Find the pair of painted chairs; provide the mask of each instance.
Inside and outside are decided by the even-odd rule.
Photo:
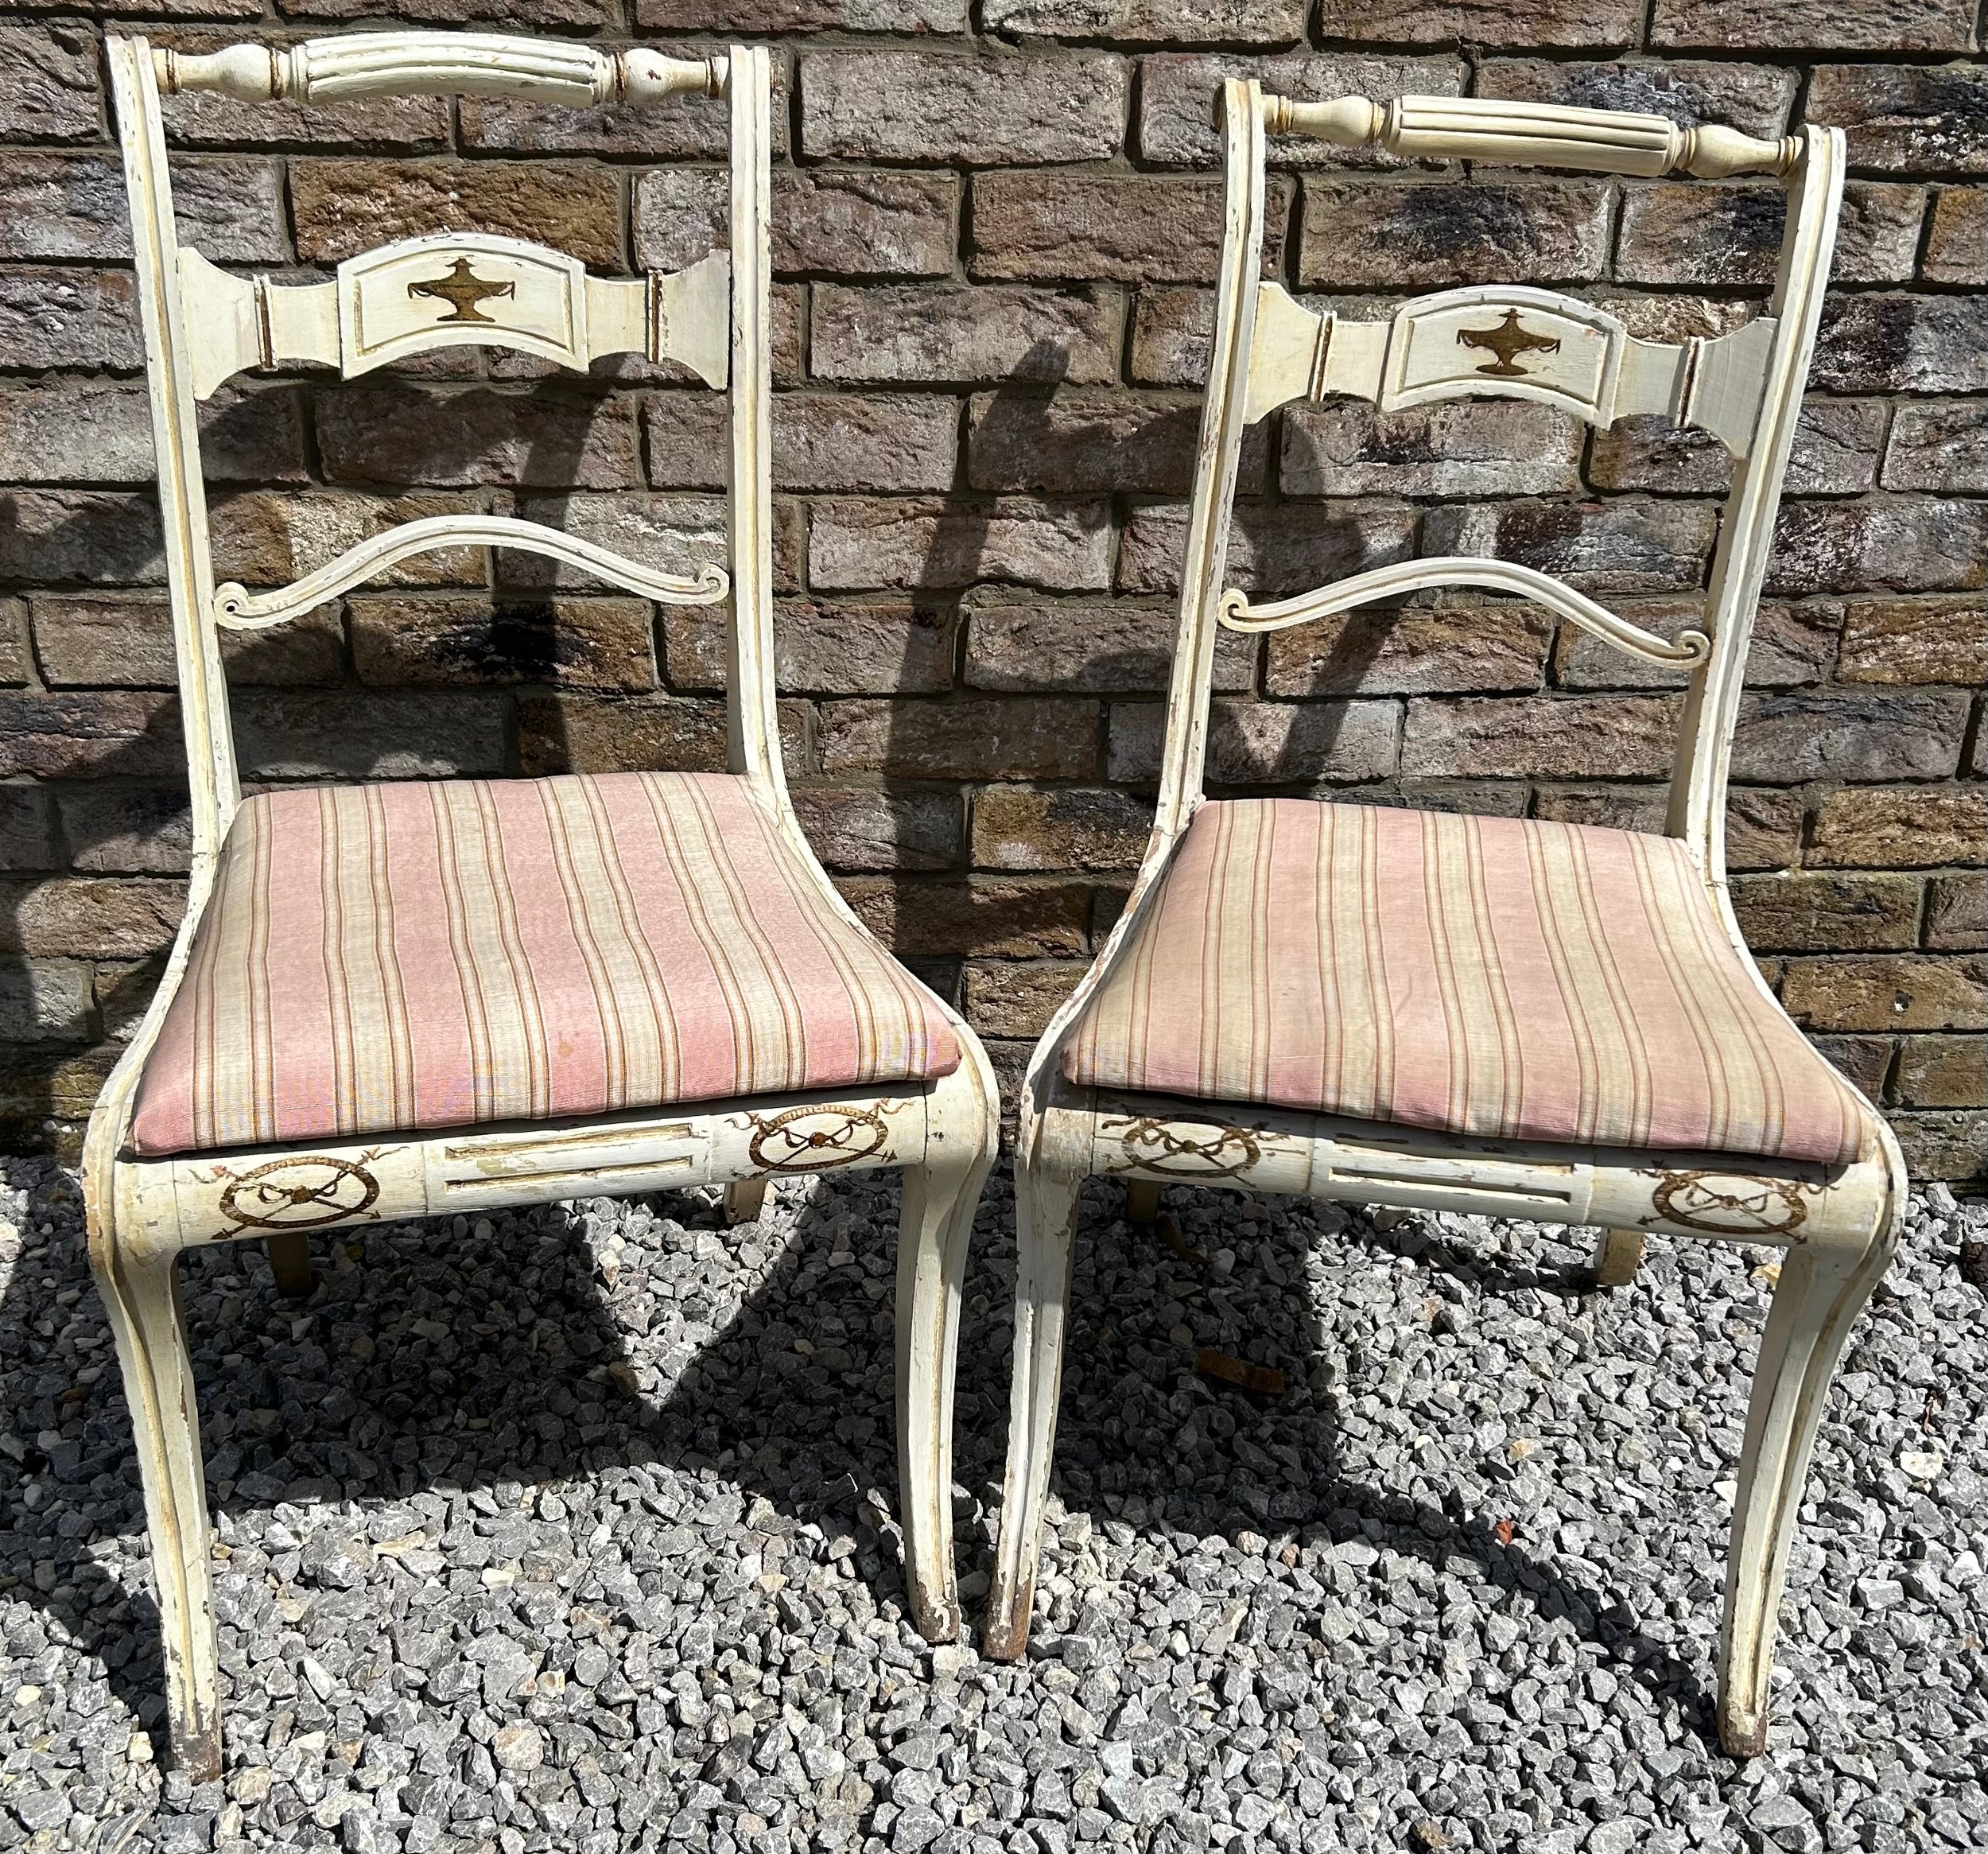
[[[308,1288],[307,1232],[375,1220],[716,1183],[743,1219],[779,1177],[892,1166],[904,1172],[897,1323],[901,1510],[914,1620],[935,1641],[959,1630],[949,1504],[954,1355],[968,1231],[999,1137],[992,1073],[968,1025],[870,939],[813,857],[784,787],[771,674],[767,52],[744,46],[704,60],[474,34],[410,32],[185,55],[113,37],[107,45],[130,200],[192,796],[194,848],[188,912],[156,997],[92,1115],[84,1156],[91,1261],[111,1317],[139,1444],[177,1760],[200,1776],[219,1767],[219,1705],[205,1488],[175,1264],[186,1246],[259,1237],[285,1288]],[[1784,1246],[1745,1439],[1722,1651],[1721,1732],[1736,1755],[1761,1749],[1773,1619],[1799,1490],[1833,1362],[1896,1240],[1906,1180],[1887,1129],[1785,1019],[1749,959],[1726,898],[1722,788],[1748,636],[1817,320],[1842,185],[1841,137],[1813,128],[1776,144],[1639,115],[1454,100],[1294,103],[1234,81],[1224,87],[1228,216],[1156,828],[1125,915],[1030,1064],[1016,1159],[1020,1250],[1011,1456],[985,1646],[1002,1658],[1023,1651],[1048,1478],[1079,1184],[1119,1176],[1145,1215],[1169,1180],[1603,1226],[1602,1277],[1627,1280],[1647,1230]],[[219,633],[283,623],[419,552],[468,545],[526,550],[665,604],[729,604],[729,771],[243,792],[233,753]],[[453,344],[507,345],[574,367],[622,352],[680,364],[731,396],[726,558],[670,572],[521,519],[449,515],[387,528],[284,588],[214,583],[196,404],[243,370],[319,363],[346,375]],[[1662,835],[1279,799],[1206,800],[1202,777],[1217,629],[1266,630],[1435,586],[1520,594],[1623,649],[1687,675],[1668,828]],[[159,95],[203,88],[253,101],[477,91],[575,107],[692,95],[729,99],[729,247],[674,275],[600,278],[560,253],[511,239],[454,232],[385,246],[309,284],[223,272],[176,236]],[[1711,432],[1738,461],[1702,624],[1667,639],[1638,628],[1554,578],[1490,558],[1425,558],[1261,606],[1224,585],[1231,508],[1244,429],[1283,403],[1349,393],[1389,410],[1485,392],[1567,407],[1596,425],[1647,412]],[[1289,131],[1427,157],[1656,174],[1784,174],[1791,204],[1780,273],[1766,314],[1719,339],[1646,342],[1592,304],[1528,288],[1474,288],[1418,299],[1378,322],[1313,311],[1261,278],[1266,135]]]

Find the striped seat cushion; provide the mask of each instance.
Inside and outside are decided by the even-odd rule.
[[[142,1155],[577,1116],[697,1100],[936,1079],[957,1067],[961,1052],[949,1020],[933,997],[836,910],[744,779],[726,775],[638,773],[531,780],[389,784],[282,791],[248,799],[231,825],[188,970],[141,1076],[130,1144]]]
[[[1872,1131],[1861,1102],[1777,1007],[1728,939],[1682,844],[1662,837],[1551,822],[1272,799],[1206,804],[1195,815],[1151,909],[1065,1050],[1065,1073],[1076,1082],[1130,1091],[1251,1102],[1497,1138],[1849,1162],[1863,1152]]]

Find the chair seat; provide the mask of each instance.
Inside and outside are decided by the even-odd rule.
[[[413,783],[281,791],[247,799],[231,826],[187,973],[141,1076],[130,1143],[142,1156],[574,1117],[701,1100],[934,1079],[957,1067],[961,1054],[949,1021],[933,997],[839,912],[743,779],[726,775],[636,773],[531,780]]]
[[[1850,1162],[1863,1154],[1873,1132],[1862,1103],[1774,1003],[1722,928],[1706,888],[1679,841],[1652,835],[1540,821],[1464,816],[1280,799],[1207,803],[1196,814],[1147,914],[1065,1049],[1064,1073],[1081,1085],[1287,1108],[1501,1139]]]

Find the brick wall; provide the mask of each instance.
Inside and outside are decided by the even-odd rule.
[[[1988,72],[1973,0],[414,0],[400,14],[348,0],[145,1],[145,30],[186,47],[358,22],[503,23],[611,37],[777,34],[775,428],[784,737],[803,822],[865,918],[965,1007],[1011,1068],[1108,927],[1145,836],[1221,211],[1209,99],[1220,74],[1256,71],[1295,94],[1455,92],[1635,107],[1773,135],[1804,119],[1844,126],[1856,177],[1737,744],[1730,829],[1739,911],[1792,1012],[1894,1116],[1921,1176],[1972,1176],[1988,1143],[1988,749],[1980,698],[1988,663]],[[120,176],[107,137],[98,22],[17,2],[0,37],[0,1132],[43,1143],[80,1121],[178,920],[187,833]],[[262,780],[717,764],[721,657],[712,620],[548,579],[542,562],[437,554],[276,634],[227,639],[244,770]],[[636,363],[582,380],[504,353],[455,352],[393,379],[249,380],[208,409],[220,566],[250,582],[281,582],[379,522],[447,509],[514,508],[666,558],[715,531],[722,405]],[[1671,681],[1524,606],[1452,603],[1222,645],[1210,773],[1225,789],[1291,789],[1644,826],[1660,815]],[[311,111],[193,98],[169,106],[184,234],[219,262],[299,273],[400,235],[464,225],[543,239],[606,270],[681,265],[722,232],[718,106],[578,114],[408,99]],[[1601,434],[1521,403],[1452,404],[1381,421],[1349,402],[1277,416],[1251,435],[1233,566],[1241,582],[1282,593],[1415,551],[1495,550],[1563,575],[1646,623],[1672,621],[1706,573],[1727,464],[1709,440],[1640,420]],[[1366,314],[1443,283],[1523,278],[1594,296],[1644,335],[1718,332],[1757,297],[1780,234],[1775,190],[1443,172],[1295,146],[1275,150],[1271,246],[1289,282]]]

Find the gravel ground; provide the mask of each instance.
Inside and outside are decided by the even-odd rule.
[[[892,1509],[892,1179],[794,1185],[762,1230],[723,1230],[710,1192],[371,1230],[317,1244],[320,1281],[308,1304],[278,1300],[257,1245],[189,1257],[184,1280],[219,1522],[227,1778],[199,1789],[160,1769],[160,1674],[132,1454],[110,1340],[87,1274],[73,1175],[27,1159],[0,1195],[0,1848],[618,1850],[678,1842],[716,1853],[840,1848],[1055,1854],[1088,1842],[1171,1848],[1636,1850],[1988,1847],[1988,1321],[1955,1257],[1988,1208],[1929,1194],[1833,1393],[1790,1584],[1771,1755],[1739,1769],[1711,1741],[1709,1690],[1724,1541],[1751,1358],[1772,1276],[1766,1252],[1657,1243],[1633,1289],[1583,1293],[1581,1249],[1533,1226],[1175,1192],[1193,1265],[1123,1222],[1116,1187],[1090,1187],[1035,1642],[1019,1669],[923,1644],[907,1625]],[[984,1598],[1005,1423],[1011,1196],[997,1181],[983,1207],[961,1359],[957,1506],[969,1618]],[[1192,1374],[1201,1345],[1283,1369],[1286,1393],[1257,1400]]]

